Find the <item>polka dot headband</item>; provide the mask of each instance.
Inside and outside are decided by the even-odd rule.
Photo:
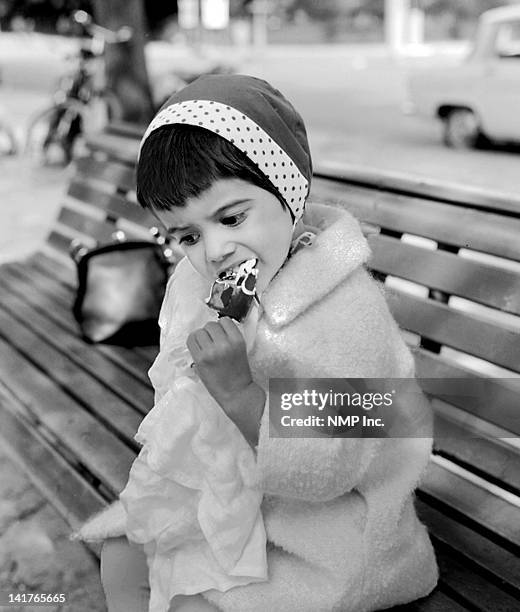
[[[176,124],[186,124],[204,128],[220,136],[230,142],[246,155],[262,171],[277,190],[295,217],[294,225],[302,217],[309,188],[309,182],[290,157],[263,128],[241,111],[227,104],[211,100],[185,100],[165,106],[156,116],[148,127],[141,142],[141,147],[151,132],[165,125]]]

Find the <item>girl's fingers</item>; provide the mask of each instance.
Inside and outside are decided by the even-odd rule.
[[[238,327],[232,319],[225,317],[216,322],[211,322],[190,334],[187,339],[187,346],[194,360],[198,361],[204,356],[208,357],[210,353],[215,354],[215,351],[225,351],[232,347],[236,347],[244,343],[242,334]]]
[[[187,346],[193,358],[196,360],[204,350],[204,349],[210,345],[214,345],[207,331],[202,328],[193,332],[188,336],[187,341]]]
[[[225,332],[230,339],[236,342],[243,341],[243,336],[240,330],[235,322],[231,318],[227,317],[222,317],[219,322]]]
[[[222,325],[218,322],[210,322],[203,328],[207,333],[214,344],[220,345],[228,340],[227,334],[225,330]]]

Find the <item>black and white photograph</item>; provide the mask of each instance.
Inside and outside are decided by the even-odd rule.
[[[0,612],[518,612],[520,608],[520,0],[0,0]]]

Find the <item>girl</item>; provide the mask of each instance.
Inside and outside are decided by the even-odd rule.
[[[288,101],[265,81],[246,76],[204,76],[174,95],[152,121],[142,141],[137,176],[138,200],[149,208],[186,253],[169,283],[161,315],[161,351],[149,374],[156,390],[156,403],[135,436],[143,444],[119,503],[86,525],[80,534],[85,539],[106,539],[102,556],[102,575],[110,612],[141,610],[220,610],[226,612],[314,612],[378,610],[426,596],[435,586],[439,575],[426,528],[417,520],[412,495],[428,462],[431,448],[431,415],[425,402],[401,403],[396,414],[406,438],[269,438],[269,378],[413,378],[415,365],[379,289],[364,268],[370,252],[356,220],[344,210],[306,202],[313,171],[303,120]],[[242,322],[218,316],[205,302],[214,281],[244,262],[255,268],[256,294]]]

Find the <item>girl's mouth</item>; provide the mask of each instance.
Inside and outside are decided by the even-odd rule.
[[[255,258],[251,258],[228,268],[218,274],[218,280],[224,281],[228,281],[232,282],[240,277],[249,273],[257,266],[258,260]]]

